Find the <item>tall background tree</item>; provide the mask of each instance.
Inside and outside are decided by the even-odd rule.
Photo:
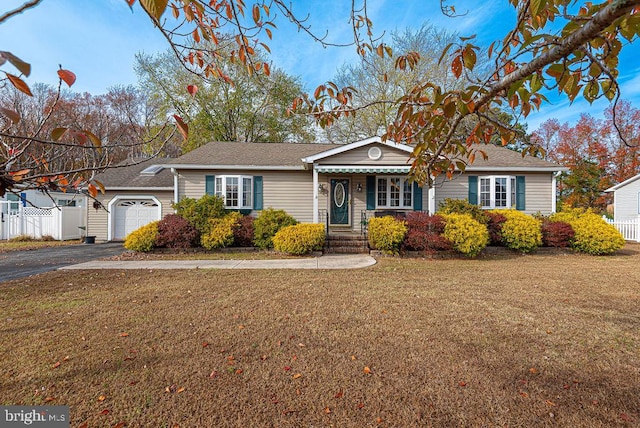
[[[532,135],[532,140],[542,146],[548,159],[567,167],[569,171],[561,173],[558,182],[561,202],[572,207],[589,207],[603,212],[610,201],[610,195],[603,193],[606,189],[640,173],[640,111],[626,101],[622,101],[615,107],[615,116],[613,107],[608,108],[602,120],[587,114],[581,115],[580,120],[573,126],[568,123],[561,124],[557,119],[546,120]]]
[[[303,89],[299,79],[288,75],[276,68],[268,75],[248,73],[243,65],[231,61],[223,66],[232,83],[222,80],[204,78],[194,73],[192,69],[185,68],[183,64],[171,51],[156,55],[137,54],[136,59],[136,70],[142,90],[158,107],[156,114],[161,120],[171,113],[176,113],[189,123],[190,130],[189,137],[183,147],[183,153],[212,141],[271,142],[313,142],[313,135],[310,131],[310,120],[303,116],[285,116],[286,110]]]

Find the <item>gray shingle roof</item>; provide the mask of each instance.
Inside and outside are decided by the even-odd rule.
[[[546,169],[553,168],[562,169],[559,165],[545,160],[527,155],[523,157],[521,153],[509,149],[504,147],[489,144],[487,145],[478,145],[473,147],[485,152],[489,158],[485,161],[480,154],[476,154],[474,163],[468,166],[467,170],[471,170],[480,168],[484,169],[497,168],[508,168],[513,169],[522,168],[526,169],[533,168],[542,168]]]
[[[174,158],[155,158],[144,160],[141,157],[136,159],[124,161],[96,176],[95,179],[101,182],[107,189],[112,188],[164,188],[173,187],[173,176],[169,169],[164,169],[154,175],[140,175],[141,171],[153,165],[160,165],[177,160]],[[133,165],[129,164],[141,161],[141,163]]]
[[[170,162],[171,165],[208,165],[231,166],[302,167],[302,158],[328,150],[338,145],[332,144],[279,143],[250,143],[228,142],[212,142],[198,148]]]

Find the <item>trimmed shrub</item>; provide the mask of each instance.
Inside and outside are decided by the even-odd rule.
[[[405,248],[410,250],[431,252],[451,250],[451,243],[445,239],[442,235],[445,225],[444,219],[439,215],[431,215],[421,212],[411,212],[406,216],[407,232],[403,244]]]
[[[467,199],[457,199],[447,198],[442,202],[440,203],[440,207],[438,211],[439,214],[467,214],[480,223],[486,225],[488,224],[489,219],[485,211],[480,206],[471,204]]]
[[[486,213],[488,217],[488,221],[487,226],[489,234],[490,240],[491,245],[499,246],[503,245],[502,238],[502,226],[507,219],[504,215],[499,212],[495,211],[490,211]]]
[[[217,196],[205,195],[198,199],[186,198],[181,200],[173,206],[177,214],[185,219],[201,233],[206,233],[210,218],[220,218],[224,217],[226,213],[223,199]]]
[[[300,255],[307,254],[315,250],[322,250],[325,242],[325,230],[323,224],[318,224],[303,223],[295,225],[287,226],[280,229],[272,238],[273,246],[274,250],[280,252],[295,255]]]
[[[609,224],[598,215],[590,211],[586,211],[578,209],[573,209],[554,214],[550,218],[551,221],[563,221],[569,223],[575,232],[574,238],[571,247],[580,252],[595,255],[599,255],[612,254],[624,246],[625,242],[623,237],[614,226]]]
[[[202,247],[208,250],[218,249],[231,246],[234,241],[234,229],[242,216],[239,212],[229,212],[227,215],[221,218],[210,218],[207,225],[207,231],[201,235],[200,242]]]
[[[501,233],[502,243],[508,248],[523,252],[529,252],[542,245],[542,235],[540,221],[520,211],[509,209],[499,211],[507,220],[502,224]]]
[[[489,241],[489,234],[486,226],[476,220],[470,214],[459,214],[454,213],[442,215],[445,220],[445,229],[443,235],[446,239],[452,243],[453,249],[469,257],[475,257],[486,247]]]
[[[283,210],[276,210],[272,208],[269,208],[262,211],[260,215],[253,221],[254,235],[253,241],[256,247],[263,249],[273,248],[272,238],[283,227],[294,225],[298,223],[296,219],[288,214]]]
[[[397,254],[407,232],[407,228],[406,223],[391,216],[385,216],[383,217],[375,217],[370,219],[368,225],[368,238],[371,248],[379,250],[386,254]]]
[[[552,221],[545,219],[542,224],[542,237],[543,245],[547,247],[556,247],[565,248],[571,246],[572,240],[574,239],[575,233],[571,225],[568,223],[561,221]]]
[[[190,248],[196,246],[199,241],[199,234],[196,228],[189,223],[186,219],[176,214],[167,214],[158,224],[158,235],[155,243],[156,247],[179,248]]]
[[[129,250],[140,252],[149,252],[154,248],[156,239],[158,234],[158,227],[159,221],[154,221],[132,232],[125,237],[124,247]]]
[[[253,226],[254,218],[250,216],[244,216],[239,219],[238,223],[234,227],[233,231],[234,233],[234,237],[233,246],[238,247],[249,247],[253,246],[253,241],[254,231]]]

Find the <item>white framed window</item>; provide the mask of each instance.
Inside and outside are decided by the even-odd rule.
[[[412,184],[407,177],[385,176],[387,177],[377,177],[376,182],[376,192],[377,196],[376,201],[376,208],[389,208],[412,209],[413,205],[413,199]]]
[[[215,182],[214,195],[222,197],[225,203],[225,208],[236,209],[253,209],[253,177],[249,176],[215,176]]]
[[[479,200],[481,208],[490,209],[510,208],[516,206],[516,178],[513,176],[487,176],[485,177],[479,177]]]

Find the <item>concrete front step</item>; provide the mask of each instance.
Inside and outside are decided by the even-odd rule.
[[[329,235],[325,247],[325,253],[353,254],[368,253],[369,251],[367,239],[361,235]]]

